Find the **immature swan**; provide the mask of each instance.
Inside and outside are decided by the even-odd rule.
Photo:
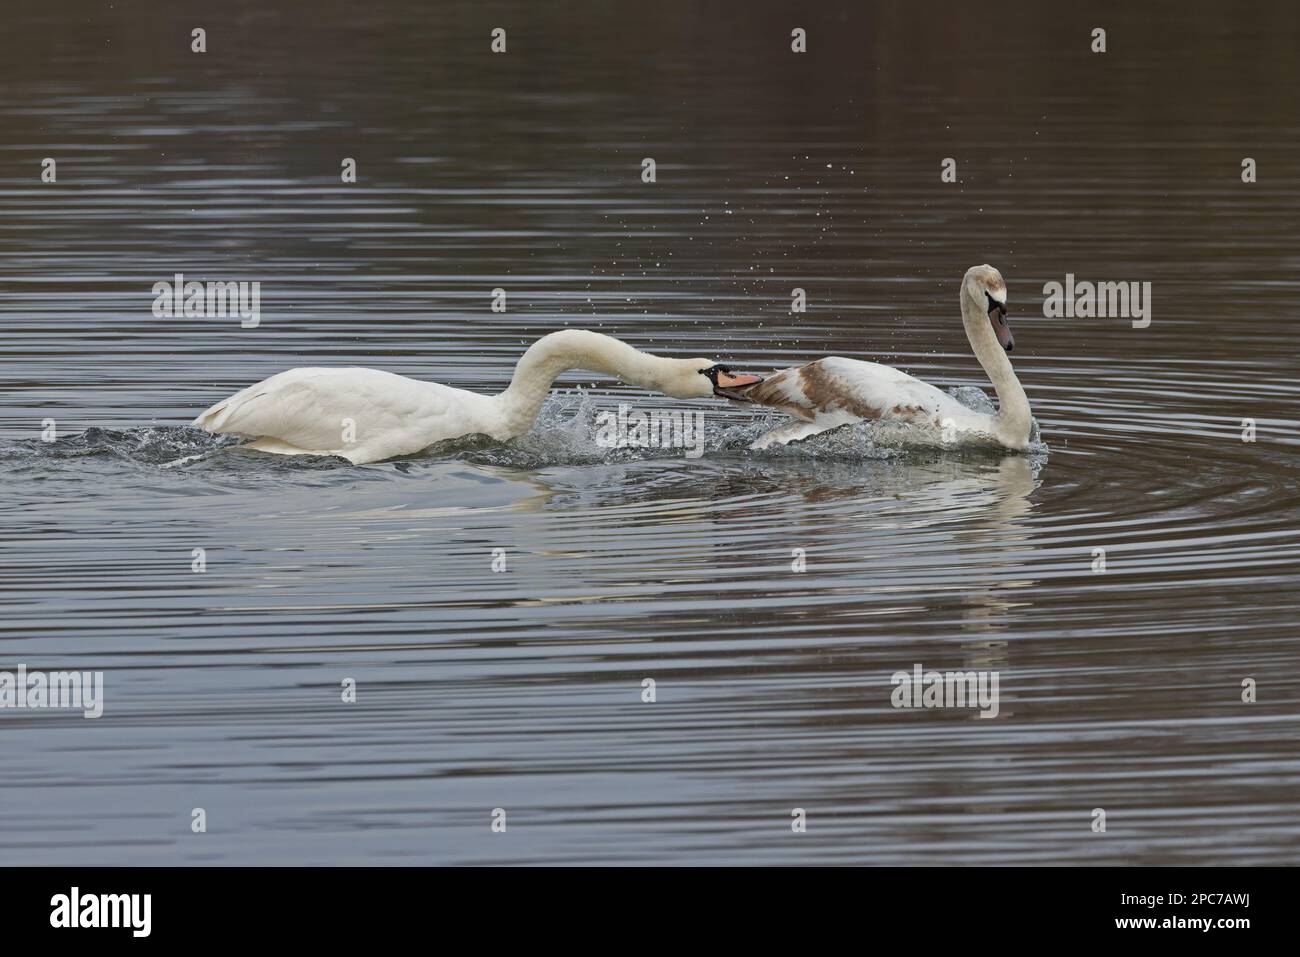
[[[832,356],[771,375],[757,384],[730,390],[737,396],[790,412],[798,420],[765,433],[750,446],[755,449],[796,441],[847,423],[865,420],[897,421],[935,427],[958,439],[991,439],[1009,449],[1023,450],[1028,446],[1031,424],[1030,405],[1007,356],[1015,344],[1006,319],[1006,284],[997,269],[981,264],[967,270],[961,286],[960,302],[964,328],[976,357],[991,381],[999,401],[999,411],[992,415],[974,411],[938,389],[890,366]]]
[[[209,432],[258,437],[246,447],[274,453],[337,455],[358,465],[418,451],[436,442],[472,434],[484,434],[502,441],[529,431],[555,378],[571,369],[584,369],[616,376],[624,382],[676,398],[695,398],[729,394],[727,390],[761,382],[757,376],[736,376],[708,359],[670,359],[643,353],[617,339],[590,331],[566,330],[550,333],[531,345],[517,364],[510,386],[500,395],[488,396],[366,368],[299,368],[276,374],[210,407],[192,423]]]

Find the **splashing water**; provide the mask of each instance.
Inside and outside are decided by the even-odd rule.
[[[228,466],[244,470],[259,462],[270,468],[317,470],[351,465],[334,456],[281,456],[243,449],[239,437],[212,435],[187,426],[154,426],[119,430],[94,427],[51,443],[36,439],[0,444],[0,463],[11,468],[97,460],[179,470]],[[624,463],[648,459],[682,459],[685,449],[673,447],[610,447],[597,441],[599,413],[611,411],[609,399],[598,400],[585,390],[559,391],[549,396],[530,432],[505,443],[478,434],[440,442],[396,462],[460,460],[475,464],[528,469]],[[748,445],[789,418],[776,410],[760,409],[747,419],[733,407],[718,415],[715,409],[689,409],[688,414],[702,415],[705,454],[791,461],[836,459],[849,462],[886,460],[921,451],[961,454],[1004,450],[990,444],[963,443],[959,448],[945,442],[939,430],[909,424],[865,421],[846,425],[794,443],[752,451]],[[993,413],[996,406],[978,387],[951,388],[950,394],[973,411]],[[1040,439],[1036,419],[1031,432],[1030,456],[1045,456],[1049,447]]]

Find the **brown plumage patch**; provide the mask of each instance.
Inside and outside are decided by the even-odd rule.
[[[862,419],[877,419],[881,417],[881,409],[857,401],[853,396],[845,394],[843,383],[826,371],[819,361],[804,366],[799,369],[802,390],[814,407],[820,412],[827,412],[842,409]]]
[[[802,366],[780,372],[768,377],[761,383],[740,391],[749,399],[759,404],[781,409],[798,418],[810,421],[820,414],[843,410],[861,419],[879,419],[883,413],[880,409],[860,402],[845,392],[844,383],[828,372],[819,360]]]
[[[800,419],[812,419],[811,410],[792,398],[788,393],[797,391],[789,388],[801,368],[783,370],[766,378],[759,384],[732,390],[742,394],[748,399],[758,404],[783,410]]]
[[[867,404],[855,397],[842,380],[826,369],[819,360],[808,364],[776,373],[758,384],[736,390],[755,403],[783,410],[799,419],[811,421],[820,415],[842,410],[857,418],[865,420],[895,420],[917,424],[933,423],[933,411],[912,403],[900,403],[884,408]]]
[[[903,404],[899,403],[890,408],[884,417],[919,425],[937,425],[937,416],[923,407],[913,404]]]

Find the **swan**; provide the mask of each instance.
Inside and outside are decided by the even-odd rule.
[[[986,264],[970,267],[961,284],[960,303],[963,324],[975,356],[993,384],[1000,405],[996,414],[976,412],[937,388],[889,366],[841,357],[829,357],[767,376],[757,383],[731,390],[732,396],[788,411],[796,419],[759,437],[749,448],[756,449],[801,440],[841,425],[864,420],[882,420],[934,427],[957,440],[992,441],[1008,449],[1022,451],[1028,446],[1031,428],[1030,404],[1007,355],[1014,349],[1014,340],[1006,319],[1007,286],[998,270]]]
[[[518,362],[507,390],[492,397],[368,368],[295,368],[269,377],[208,408],[191,423],[207,432],[254,437],[246,448],[286,455],[336,455],[360,465],[419,451],[436,442],[475,433],[505,440],[528,432],[554,380],[567,370],[584,369],[617,376],[627,383],[678,398],[700,398],[717,395],[740,400],[734,389],[759,383],[759,376],[731,374],[730,370],[707,359],[672,359],[641,352],[614,337],[577,329],[553,332],[532,343]]]

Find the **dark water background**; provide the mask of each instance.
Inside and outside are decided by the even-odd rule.
[[[1131,4],[405,3],[11,4],[0,25],[0,668],[105,670],[105,716],[0,711],[0,863],[1295,863],[1300,842],[1300,520],[1297,329],[1300,282],[1300,7],[1287,4]],[[468,440],[393,464],[285,460],[225,447],[183,427],[202,408],[261,377],[298,364],[362,364],[485,392],[501,389],[526,343],[564,325],[599,329],[663,354],[716,356],[757,372],[833,353],[882,360],[943,385],[987,386],[960,330],[956,290],[964,269],[985,261],[1009,282],[1018,369],[1051,452],[1034,458],[881,451],[842,434],[759,455],[743,447],[774,416],[707,401],[708,453],[603,451],[592,442],[591,415],[629,398],[641,408],[681,407],[607,382],[553,399],[531,436],[505,446]],[[915,665],[1000,672],[1001,715],[892,709],[890,675]],[[153,318],[150,286],[173,275],[262,282],[262,322]],[[1078,278],[1153,283],[1153,322],[1042,318],[1043,283]],[[808,29],[808,54],[788,51],[792,27]],[[357,158],[359,182],[339,183],[341,158]],[[208,29],[208,53],[189,52],[192,27]],[[495,26],[508,29],[508,54],[488,52]],[[959,184],[940,183],[942,158],[958,160]],[[808,290],[809,312],[790,314],[792,287]],[[208,834],[189,832],[193,807],[207,809]],[[1095,26],[1108,29],[1108,53],[1088,51]],[[791,808],[807,809],[807,834],[790,832]],[[58,159],[57,184],[39,181],[45,156]],[[510,295],[506,315],[488,310],[496,286]],[[1258,161],[1259,182],[1240,182],[1244,156]],[[658,183],[640,182],[644,156],[657,159]],[[339,701],[344,677],[358,681],[357,704]],[[495,807],[508,811],[507,833],[488,830]],[[207,549],[207,573],[191,573],[193,548]],[[1258,681],[1258,702],[1240,702],[1245,677]],[[58,442],[40,441],[43,418],[57,421]],[[657,703],[641,702],[643,678],[657,680]]]

